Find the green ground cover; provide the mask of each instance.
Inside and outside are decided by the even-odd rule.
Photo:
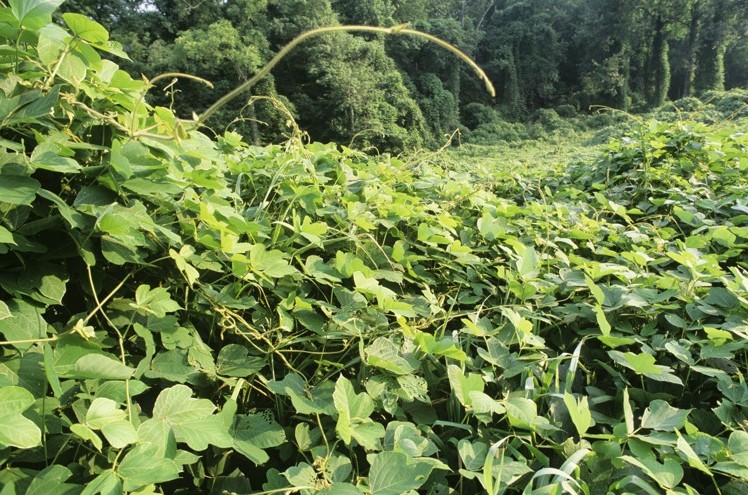
[[[50,24],[51,3],[39,2],[26,9],[0,8],[3,77],[0,87],[0,494],[299,493],[396,495],[420,493],[556,494],[560,493],[741,494],[748,490],[748,386],[745,381],[748,338],[748,138],[741,117],[713,122],[647,120],[615,126],[610,142],[580,132],[581,151],[561,138],[501,147],[501,157],[484,148],[461,148],[444,156],[374,157],[332,144],[303,144],[297,136],[282,145],[254,147],[232,132],[213,140],[177,120],[169,109],[145,104],[146,82],[134,80],[99,54],[123,55],[101,26],[73,13],[64,15],[65,28]]]

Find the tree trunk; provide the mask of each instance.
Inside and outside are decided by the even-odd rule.
[[[696,61],[695,59],[699,36],[700,20],[700,15],[699,4],[697,3],[691,7],[691,14],[686,52],[686,68],[683,81],[682,92],[683,97],[691,96],[692,94],[696,68]]]
[[[650,82],[647,89],[649,104],[654,107],[661,106],[666,101],[670,83],[669,46],[665,29],[665,24],[661,16],[662,15],[658,15],[655,22],[654,35],[651,48],[648,78]]]

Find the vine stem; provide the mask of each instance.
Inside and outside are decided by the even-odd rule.
[[[496,94],[495,88],[486,74],[467,54],[451,44],[437,37],[420,31],[407,28],[407,24],[390,27],[383,27],[356,25],[330,26],[315,29],[302,33],[286,45],[264,66],[250,79],[219,99],[194,120],[184,122],[192,124],[190,130],[198,128],[217,111],[228,103],[253,86],[264,77],[292,50],[298,45],[308,39],[323,34],[338,32],[364,32],[386,34],[399,34],[415,36],[428,40],[451,52],[467,63],[484,83],[487,91],[494,98]]]

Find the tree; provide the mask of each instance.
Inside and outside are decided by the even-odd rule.
[[[748,25],[748,20],[744,14],[748,8],[748,0],[703,0],[698,4],[701,10],[697,52],[697,59],[698,63],[694,75],[694,85],[696,94],[711,90],[722,90],[725,86],[725,54],[729,46],[745,37],[745,30]]]

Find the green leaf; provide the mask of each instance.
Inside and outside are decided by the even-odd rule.
[[[5,339],[12,342],[22,341],[13,345],[18,349],[24,351],[30,348],[36,340],[42,339],[47,337],[47,324],[42,315],[42,310],[19,299],[15,299],[8,302],[6,306],[12,316],[0,320],[0,334],[4,335]]]
[[[396,375],[407,375],[413,373],[416,369],[415,365],[400,355],[398,346],[386,337],[380,337],[366,347],[365,351],[367,356],[367,364],[387,371]]]
[[[506,400],[505,406],[508,420],[512,426],[523,428],[531,428],[537,417],[537,407],[536,403],[529,399],[522,397],[511,397]]]
[[[468,396],[473,414],[475,415],[477,419],[485,424],[489,424],[493,419],[493,414],[502,414],[506,411],[499,401],[482,392],[476,391],[470,391]]]
[[[683,436],[678,433],[678,439],[676,445],[677,450],[686,456],[689,466],[695,468],[711,477],[713,476],[711,470],[706,466]]]
[[[333,399],[338,416],[336,430],[342,440],[349,446],[353,438],[365,448],[373,450],[378,448],[380,439],[384,437],[385,431],[381,424],[373,422],[369,417],[374,412],[374,403],[370,396],[364,392],[356,394],[351,383],[347,378],[340,376],[337,380],[333,394]]]
[[[744,431],[732,431],[728,440],[728,447],[730,451],[730,455],[733,461],[747,468],[748,468],[748,433]]]
[[[200,451],[206,450],[210,444],[223,448],[230,448],[233,444],[233,440],[229,434],[228,427],[219,416],[213,414],[216,408],[209,399],[192,399],[192,390],[184,385],[176,385],[162,391],[157,398],[153,410],[153,419],[162,421],[171,427],[178,442],[185,442],[194,450]]]
[[[651,354],[645,353],[635,354],[631,352],[624,353],[613,350],[608,352],[609,356],[617,363],[653,380],[674,383],[681,385],[683,384],[679,377],[672,374],[672,369],[666,366],[658,365],[655,364],[656,360]]]
[[[629,393],[628,391],[628,387],[625,387],[623,392],[622,407],[623,405],[624,418],[626,429],[627,434],[632,435],[635,427],[633,411],[631,406]]]
[[[85,418],[86,424],[92,429],[97,430],[101,429],[108,424],[125,420],[126,415],[125,411],[119,409],[116,402],[110,399],[104,398],[96,398],[90,405]]]
[[[13,237],[13,233],[4,227],[0,226],[0,244],[6,244],[17,245]]]
[[[611,330],[611,326],[606,317],[603,309],[600,305],[596,305],[595,308],[596,319],[599,327],[601,331],[602,335],[606,337],[610,335]]]
[[[73,174],[79,172],[82,167],[74,160],[60,155],[50,151],[39,153],[35,152],[32,156],[31,162],[34,167],[38,169],[48,170],[54,172],[66,174]]]
[[[684,472],[679,462],[673,459],[665,459],[663,463],[659,463],[653,458],[636,458],[625,455],[619,457],[631,464],[640,468],[659,485],[666,490],[671,490],[677,486],[683,478]]]
[[[452,390],[457,398],[463,406],[470,407],[472,403],[470,397],[470,392],[483,392],[485,383],[479,374],[469,373],[466,377],[461,368],[455,365],[449,365],[447,368],[447,373]]]
[[[432,466],[428,463],[415,460],[399,452],[382,452],[370,456],[369,489],[372,495],[402,495],[410,490],[415,490],[421,487],[427,480],[432,470]]]
[[[648,428],[660,431],[670,431],[679,430],[684,427],[689,411],[672,407],[667,402],[658,399],[651,402],[649,407],[642,413],[641,428]]]
[[[531,246],[527,246],[514,240],[511,244],[517,254],[519,255],[519,259],[516,263],[517,272],[523,280],[530,280],[538,277],[539,269],[539,261],[536,250]]]
[[[282,427],[268,415],[258,413],[243,416],[239,419],[233,431],[234,445],[235,450],[246,457],[257,465],[263,464],[269,460],[269,455],[263,450],[281,445],[286,441],[285,433]]]
[[[136,370],[123,364],[118,360],[99,354],[90,354],[82,357],[76,361],[72,369],[67,374],[68,377],[84,379],[119,380],[124,380],[130,378]]]
[[[79,489],[78,485],[63,483],[72,476],[72,472],[64,466],[58,464],[54,464],[45,468],[34,476],[34,477],[24,495],[48,495],[52,493],[56,495],[70,495],[77,494]]]
[[[298,273],[298,270],[291,266],[287,260],[290,257],[285,253],[279,250],[275,250],[267,251],[264,245],[260,244],[255,244],[250,248],[249,253],[250,265],[253,271],[263,276],[270,278],[280,278]]]
[[[41,432],[35,423],[23,416],[23,412],[34,405],[35,399],[33,395],[25,389],[17,386],[0,387],[0,448],[15,447],[25,449],[36,447],[41,444]]]
[[[34,31],[51,22],[51,15],[59,6],[64,0],[9,0],[9,4],[14,17],[18,20],[20,25]]]
[[[283,474],[292,486],[303,489],[313,489],[317,484],[317,474],[314,468],[310,465],[304,462],[302,462],[297,465],[288,468]]]
[[[258,356],[249,356],[248,349],[244,346],[236,344],[229,344],[222,348],[217,357],[216,369],[217,375],[232,377],[246,377],[257,373],[265,366],[265,360]]]
[[[118,474],[123,480],[123,491],[134,491],[148,485],[170,481],[178,478],[181,468],[175,461],[159,456],[157,445],[148,444],[146,445],[138,445],[125,455],[118,467]]]
[[[4,203],[16,205],[31,205],[36,197],[36,193],[40,190],[41,186],[37,180],[27,176],[9,175],[3,174],[0,183],[0,204]]]
[[[113,470],[105,470],[92,480],[86,484],[80,495],[122,495],[122,485],[119,479]]]
[[[70,431],[81,439],[89,441],[93,444],[96,449],[100,452],[103,447],[103,443],[101,439],[92,429],[85,425],[76,423],[70,426]]]
[[[94,43],[106,43],[109,38],[109,32],[100,24],[90,19],[83,15],[74,13],[66,13],[62,15],[65,22],[74,34],[84,40]]]
[[[111,446],[117,449],[121,449],[138,441],[138,435],[131,422],[125,420],[108,423],[101,428],[102,433]]]
[[[579,401],[571,394],[565,391],[563,399],[571,418],[575,426],[580,437],[583,437],[586,432],[594,423],[589,406],[588,400],[586,396],[582,397]]]
[[[175,312],[181,308],[178,303],[172,300],[167,289],[160,287],[152,289],[147,285],[143,284],[138,287],[135,294],[135,304],[131,304],[132,307],[141,310],[158,318],[163,318],[169,313]]]
[[[462,463],[467,470],[472,471],[478,471],[483,467],[488,451],[488,445],[482,442],[472,442],[466,439],[463,439],[458,442],[458,450]]]

